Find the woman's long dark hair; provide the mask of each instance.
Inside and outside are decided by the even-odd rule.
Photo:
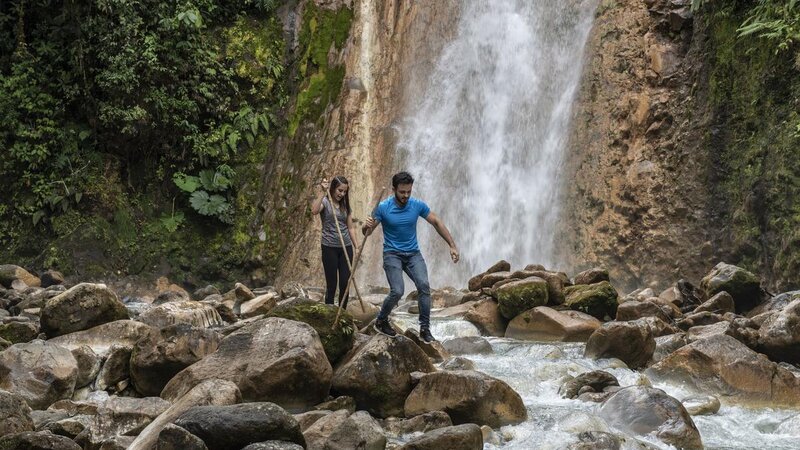
[[[329,192],[333,199],[334,193],[338,186],[343,185],[349,185],[348,181],[345,177],[341,176],[335,176],[330,183]],[[349,200],[349,188],[340,202],[340,206],[344,206],[347,215],[351,215],[351,210]]]

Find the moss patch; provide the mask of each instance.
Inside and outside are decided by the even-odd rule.
[[[298,301],[288,304],[276,306],[268,313],[266,317],[278,317],[306,323],[314,328],[318,333],[329,362],[333,364],[343,356],[352,348],[355,338],[355,327],[352,316],[343,310],[340,316],[339,322],[334,329],[333,325],[337,312],[337,307],[309,301]]]
[[[567,287],[564,292],[565,296],[565,300],[564,305],[571,309],[583,312],[591,315],[601,320],[605,320],[606,316],[613,318],[615,317],[618,304],[618,294],[611,284],[606,281],[588,285],[578,285]]]
[[[546,305],[548,301],[548,287],[546,281],[537,277],[533,277],[522,280],[516,281],[505,284],[496,290],[495,294],[498,301],[500,313],[507,319],[512,319],[521,313],[534,307]]]

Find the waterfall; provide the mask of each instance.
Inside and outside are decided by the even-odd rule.
[[[593,21],[596,0],[472,0],[464,2],[456,36],[444,48],[426,84],[407,88],[418,92],[408,104],[405,119],[398,127],[398,169],[406,169],[415,176],[414,195],[426,201],[450,229],[461,251],[462,260],[457,266],[450,262],[447,247],[433,229],[425,223],[418,226],[421,247],[428,262],[432,285],[464,286],[468,278],[500,259],[509,260],[515,269],[530,263],[540,263],[555,269],[554,238],[558,225],[560,202],[561,168],[569,133],[570,110],[581,77],[584,46]]]

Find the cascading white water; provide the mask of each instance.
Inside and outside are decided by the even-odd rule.
[[[552,267],[555,230],[559,214],[559,175],[569,130],[570,110],[580,79],[584,47],[593,19],[596,0],[471,0],[464,3],[456,38],[445,46],[426,86],[410,87],[423,90],[409,106],[407,118],[400,126],[398,169],[408,169],[416,178],[414,195],[423,199],[440,215],[454,236],[462,254],[462,264],[452,265],[446,248],[431,227],[419,225],[420,241],[429,266],[432,286],[463,285],[468,277],[483,270],[499,259],[509,260],[514,267],[537,262]]]

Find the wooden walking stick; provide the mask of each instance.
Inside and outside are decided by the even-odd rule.
[[[330,193],[330,189],[326,189],[326,194],[330,205],[333,210],[334,220],[337,232],[348,267],[350,269],[351,275],[350,279],[352,279],[353,266],[347,252],[342,233],[338,221],[338,216]],[[366,312],[360,293],[358,289],[357,285],[353,284],[355,290],[363,313]],[[337,311],[337,319],[341,310],[341,299],[339,305],[339,311]],[[340,297],[345,298],[348,290],[345,287],[344,294]],[[338,323],[335,319],[334,326]]]
[[[358,252],[355,256],[351,270],[350,278],[349,278],[345,292],[345,296],[349,291],[349,287],[352,283],[355,288],[355,283],[354,279],[355,271],[359,263],[369,234],[363,236]],[[379,205],[387,189],[383,186],[380,194],[370,215],[372,215]],[[334,323],[334,327],[338,324],[340,309],[337,313]],[[363,305],[362,303],[362,312],[364,312]]]

